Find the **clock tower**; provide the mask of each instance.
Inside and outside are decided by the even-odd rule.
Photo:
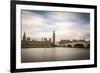
[[[55,30],[53,30],[53,46],[55,46]]]

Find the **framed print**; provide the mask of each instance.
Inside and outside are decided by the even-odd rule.
[[[53,3],[24,1],[11,1],[11,72],[21,72],[34,71],[51,70],[66,69],[83,68],[96,67],[97,65],[97,8],[96,6],[88,5],[67,4],[57,3]]]

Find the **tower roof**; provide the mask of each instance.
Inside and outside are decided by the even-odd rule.
[[[24,31],[24,36],[26,36],[26,33]]]
[[[53,33],[55,33],[55,30],[53,30]]]

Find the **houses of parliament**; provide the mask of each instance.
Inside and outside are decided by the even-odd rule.
[[[48,39],[46,38],[42,38],[41,37],[42,41],[34,40],[32,40],[28,37],[27,37],[25,32],[24,31],[23,37],[21,41],[21,47],[24,48],[49,48],[55,46],[55,31],[53,31],[52,38],[53,39],[49,38]]]

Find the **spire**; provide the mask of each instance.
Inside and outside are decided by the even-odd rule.
[[[25,32],[24,31],[24,36],[26,36]]]
[[[23,40],[26,40],[26,33],[24,31]]]
[[[55,30],[53,30],[53,33],[55,33]]]
[[[55,30],[53,30],[53,46],[55,46]]]

